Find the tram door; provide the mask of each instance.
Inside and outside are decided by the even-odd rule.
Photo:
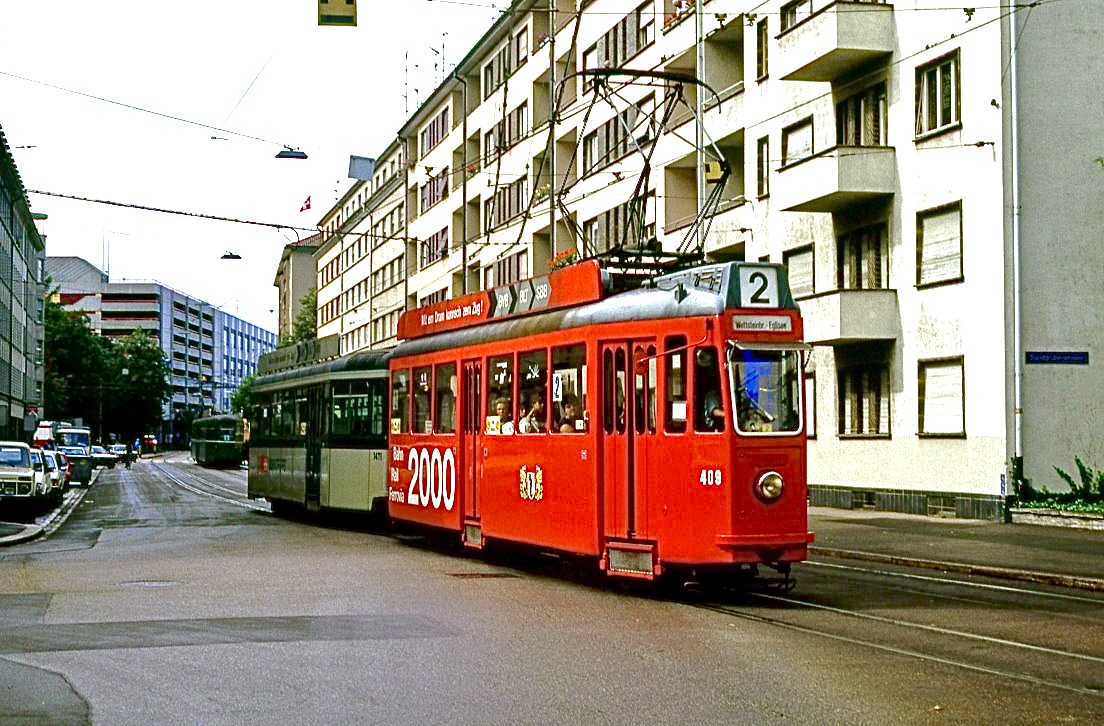
[[[326,406],[330,391],[328,385],[320,388],[316,387],[297,396],[299,409],[298,416],[300,430],[299,434],[304,437],[305,451],[305,506],[308,510],[317,511],[320,507],[322,445]]]
[[[654,339],[641,340],[601,343],[600,348],[602,377],[599,426],[603,447],[603,500],[606,537],[630,539],[649,536],[645,517],[647,494],[646,463],[655,439],[656,344]]]
[[[482,375],[481,362],[476,359],[462,362],[461,400],[462,422],[458,455],[461,474],[464,508],[464,519],[477,521],[480,515],[478,504],[477,487],[482,465],[481,449],[482,417]]]

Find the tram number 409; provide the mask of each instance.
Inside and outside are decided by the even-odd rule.
[[[722,486],[723,482],[722,473],[722,469],[711,469],[707,468],[701,470],[699,480],[700,485],[712,487],[713,486]]]
[[[405,504],[413,506],[451,511],[455,505],[456,491],[456,461],[452,449],[435,449],[413,447],[407,450],[406,463],[411,475],[405,496]],[[392,482],[399,482],[398,469],[393,467],[391,473]],[[393,453],[393,462],[402,462],[401,452],[397,451]],[[396,500],[393,490],[391,500]]]

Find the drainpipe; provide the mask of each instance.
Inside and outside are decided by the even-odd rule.
[[[1022,492],[1024,481],[1023,450],[1023,394],[1024,358],[1022,332],[1021,207],[1019,172],[1018,98],[1017,19],[1016,3],[1012,3],[1009,19],[1010,27],[1009,39],[1010,119],[1012,227],[1013,323],[1014,375],[1014,448],[1012,460],[1012,492],[1006,496],[1005,520],[1011,521],[1010,503]]]
[[[695,136],[696,154],[695,169],[696,200],[695,219],[700,218],[704,202],[704,180],[703,175],[705,134],[703,113],[704,109],[703,98],[703,87],[699,85],[695,90],[695,110],[696,122]],[[695,17],[695,36],[696,74],[699,80],[705,81],[705,59],[703,33],[703,7],[705,0],[697,0],[694,7]],[[698,245],[703,255],[705,252],[706,239],[698,237]],[[696,234],[701,235],[702,225],[698,224]]]
[[[556,190],[555,186],[556,176],[556,140],[555,136],[556,106],[556,60],[555,51],[556,19],[556,0],[549,0],[549,56],[550,60],[549,75],[549,147],[547,157],[547,162],[549,166],[549,217],[550,229],[549,234],[551,257],[555,257],[557,253],[556,238]],[[534,181],[534,187],[539,180]]]
[[[403,241],[404,245],[403,252],[403,311],[408,310],[409,300],[409,269],[407,265],[409,254],[409,225],[410,221],[409,196],[408,186],[411,166],[410,162],[408,137],[399,136],[400,144],[402,151],[402,204],[404,213],[403,220]]]
[[[462,207],[461,222],[462,280],[461,295],[467,295],[467,242],[468,238],[467,227],[467,197],[468,167],[469,163],[467,146],[468,130],[467,120],[468,116],[468,85],[466,81],[460,74],[458,68],[453,70],[453,78],[462,85],[462,167],[460,171],[462,178]]]

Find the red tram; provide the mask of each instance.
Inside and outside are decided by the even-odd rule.
[[[813,534],[807,528],[806,445],[803,416],[803,329],[783,266],[758,263],[715,263],[661,276],[636,289],[616,292],[616,278],[593,259],[537,278],[407,312],[398,324],[402,342],[389,356],[391,387],[389,514],[394,521],[452,532],[471,548],[501,541],[593,560],[609,575],[651,579],[677,573],[691,579],[757,575],[765,565],[788,577],[791,564],[805,559]]]

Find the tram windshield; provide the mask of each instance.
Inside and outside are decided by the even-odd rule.
[[[797,433],[801,427],[802,356],[799,350],[744,347],[738,344],[728,346],[730,383],[735,405],[737,429],[743,433]]]

